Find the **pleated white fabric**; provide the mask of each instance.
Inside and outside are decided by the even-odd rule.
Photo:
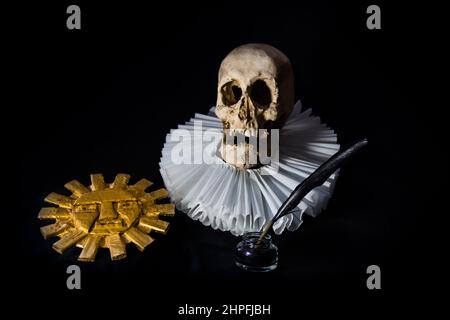
[[[235,235],[241,235],[246,232],[259,231],[274,214],[295,187],[314,171],[322,163],[339,150],[336,133],[322,123],[318,117],[312,116],[310,109],[302,111],[300,100],[295,106],[284,127],[280,131],[279,140],[280,144],[279,161],[257,169],[239,170],[221,160],[217,153],[222,135],[222,123],[215,115],[213,106],[208,115],[196,114],[190,121],[177,127],[191,133],[191,138],[181,142],[190,145],[198,143],[202,147],[195,153],[206,152],[218,162],[213,164],[178,164],[173,161],[174,148],[179,148],[180,141],[174,141],[173,129],[166,137],[160,162],[160,171],[169,194],[176,207],[193,219],[201,221],[204,225],[224,231],[229,231]],[[337,176],[337,171],[323,185],[312,190],[300,203],[294,213],[281,218],[273,227],[275,233],[279,234],[286,229],[295,230],[301,225],[303,212],[315,217],[325,208],[332,194]],[[219,141],[213,145],[202,142],[203,133],[207,131]],[[194,125],[201,123],[201,131],[194,129]]]

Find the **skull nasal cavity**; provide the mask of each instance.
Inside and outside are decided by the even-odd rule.
[[[272,100],[271,96],[271,92],[265,81],[261,80],[257,80],[253,85],[251,90],[251,94],[250,96],[253,102],[254,102],[259,106],[264,108],[269,106]]]
[[[224,104],[228,106],[231,106],[237,103],[240,99],[242,95],[242,91],[238,84],[235,81],[227,83],[222,87],[222,99]]]

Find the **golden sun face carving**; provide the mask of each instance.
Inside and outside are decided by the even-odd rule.
[[[155,240],[148,234],[153,231],[165,234],[169,225],[168,221],[160,220],[160,216],[173,216],[175,212],[174,204],[157,204],[155,201],[169,197],[167,190],[162,188],[149,193],[144,192],[153,183],[143,178],[133,185],[128,185],[130,176],[126,174],[118,174],[113,183],[106,184],[102,174],[91,174],[91,184],[88,188],[76,180],[66,183],[65,188],[72,192],[72,196],[66,196],[54,193],[49,194],[44,200],[59,207],[47,207],[40,210],[38,218],[42,220],[55,220],[55,223],[42,227],[41,232],[45,239],[56,236],[61,238],[53,244],[53,248],[60,254],[74,245],[83,249],[77,260],[90,262],[94,261],[98,248],[109,248],[112,260],[118,260],[126,257],[126,244],[132,242],[142,251]]]

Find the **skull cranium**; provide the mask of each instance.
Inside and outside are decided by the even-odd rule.
[[[220,153],[224,161],[240,169],[253,168],[259,166],[259,156],[256,163],[249,161],[249,155],[253,153],[258,154],[257,145],[248,143],[249,139],[246,139],[244,143],[225,143],[227,135],[236,136],[236,130],[247,137],[257,137],[259,129],[268,129],[270,139],[270,129],[277,129],[281,128],[292,110],[294,102],[294,90],[293,71],[289,60],[280,50],[265,44],[246,44],[231,51],[222,62],[219,70],[218,89],[216,108],[216,114],[222,121],[224,128],[224,136]]]

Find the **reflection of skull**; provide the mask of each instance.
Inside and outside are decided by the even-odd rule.
[[[249,144],[258,134],[258,129],[264,129],[281,128],[292,110],[294,102],[294,95],[293,72],[289,59],[276,48],[263,44],[248,44],[239,47],[230,52],[221,64],[219,72],[217,101],[216,106],[216,115],[222,120],[224,127],[224,137],[222,144],[221,153],[223,160],[241,169],[256,167],[254,163],[249,163],[249,155],[254,151],[257,155],[256,144]],[[238,136],[238,132],[247,136],[244,143],[236,143],[234,139],[232,144],[228,143],[227,136]]]

